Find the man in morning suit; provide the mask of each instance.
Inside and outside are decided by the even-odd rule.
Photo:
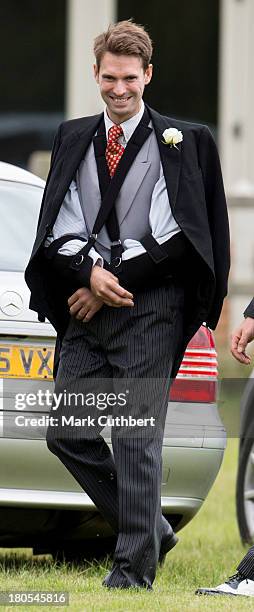
[[[118,536],[112,568],[102,583],[109,588],[152,587],[158,563],[178,540],[161,512],[161,454],[170,380],[176,375],[187,343],[203,322],[215,329],[226,293],[229,264],[229,243],[227,211],[217,148],[207,127],[180,121],[161,115],[143,102],[143,91],[152,79],[152,42],[144,28],[128,20],[112,25],[94,40],[95,61],[94,72],[105,107],[103,114],[62,122],[55,137],[50,167],[39,218],[37,235],[26,273],[26,280],[31,290],[30,307],[38,312],[41,321],[46,315],[57,331],[54,371],[57,391],[75,384],[79,390],[94,382],[114,383],[116,390],[124,380],[124,390],[129,382],[131,399],[127,414],[155,416],[155,426],[129,432],[127,427],[111,427],[113,455],[100,433],[102,427],[83,429],[82,439],[74,432],[67,436],[47,430],[47,446],[60,459],[81,485]],[[69,407],[60,407],[63,414]]]

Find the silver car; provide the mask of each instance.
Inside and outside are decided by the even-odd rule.
[[[38,401],[38,391],[53,392],[52,371],[55,333],[49,322],[39,323],[36,313],[29,309],[29,292],[22,275],[31,251],[44,185],[44,181],[22,169],[0,162],[0,208],[1,212],[0,241],[0,348],[1,394],[0,485],[0,547],[32,547],[35,553],[48,552],[71,558],[110,551],[115,539],[109,527],[88,496],[62,464],[48,449],[45,441],[46,421],[50,407]],[[188,523],[201,507],[218,473],[223,457],[225,445],[225,431],[218,414],[216,400],[217,374],[217,358],[212,332],[202,325],[188,346],[177,377],[171,389],[169,401],[163,448],[163,473],[161,493],[162,510],[176,531]],[[31,401],[29,405],[21,400],[29,394]],[[105,437],[110,444],[110,431],[104,430]],[[40,419],[35,419],[36,428],[30,423],[34,414]],[[27,416],[30,426],[24,425]]]

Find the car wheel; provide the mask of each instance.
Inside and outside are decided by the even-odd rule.
[[[250,544],[254,542],[254,423],[251,427],[240,451],[238,473],[237,477],[236,498],[238,524],[242,541]]]

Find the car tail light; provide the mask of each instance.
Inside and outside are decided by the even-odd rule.
[[[189,343],[185,352],[178,374],[171,387],[170,394],[170,401],[185,402],[215,402],[217,393],[217,384],[218,370],[217,355],[213,336],[211,331],[202,325]]]

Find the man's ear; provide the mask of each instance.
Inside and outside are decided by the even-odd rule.
[[[153,65],[151,64],[150,63],[145,71],[145,85],[149,84],[152,78],[153,72]]]
[[[97,64],[95,64],[93,65],[94,73],[94,77],[97,83],[98,83],[99,71]]]

